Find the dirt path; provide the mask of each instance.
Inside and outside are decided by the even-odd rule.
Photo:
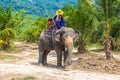
[[[21,77],[29,76],[33,76],[35,78],[31,80],[44,80],[42,79],[47,80],[120,80],[120,75],[109,74],[103,73],[92,72],[77,70],[63,71],[65,70],[55,68],[56,62],[56,55],[51,52],[48,57],[48,61],[49,65],[46,67],[41,67],[37,65],[38,54],[38,50],[36,45],[32,45],[19,43],[16,43],[17,47],[18,48],[20,48],[18,49],[23,51],[15,53],[14,52],[10,53],[6,53],[7,55],[11,55],[15,57],[17,58],[15,58],[10,60],[8,59],[0,59],[0,80],[20,80]]]

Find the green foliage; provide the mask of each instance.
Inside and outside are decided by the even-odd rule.
[[[7,45],[7,43],[2,40],[0,40],[0,50],[5,50],[5,49]]]
[[[25,25],[26,23],[30,23],[28,22],[31,17],[32,16],[27,15],[23,15],[26,11],[25,10],[21,10],[16,12],[12,12],[12,8],[13,7],[9,6],[8,7],[4,9],[3,7],[0,7],[0,30],[2,30],[6,28],[11,28],[15,29],[20,28],[20,27]]]
[[[29,11],[25,13],[28,14],[30,14],[35,15],[47,17],[52,16],[54,15],[56,10],[61,9],[59,8],[63,7],[63,5],[67,3],[72,4],[76,5],[74,4],[76,4],[76,0],[18,0],[20,1],[16,0],[0,0],[0,4],[2,4],[5,8],[7,4],[8,5],[12,4],[13,6],[14,11],[18,11],[22,9]]]
[[[110,32],[111,40],[111,49],[117,51],[115,50],[120,50],[120,26],[119,28],[120,23],[116,23],[118,24],[113,25],[113,27],[112,27]]]
[[[120,20],[119,22],[120,18],[120,15],[119,17],[120,13],[120,7],[119,9],[120,5],[120,1],[118,0],[108,0],[108,7],[109,5],[108,10],[108,16],[106,16],[106,11],[107,13],[106,6],[106,0],[95,0],[95,6],[96,10],[100,13],[98,14],[97,14],[101,22],[101,23],[98,28],[98,29],[100,29],[93,33],[97,33],[95,34],[96,38],[96,39],[100,40],[104,40],[102,39],[106,37],[112,38],[110,40],[111,48],[112,50],[116,50],[117,49],[117,45],[115,44],[119,44],[120,30],[120,26],[119,28]],[[106,18],[108,19],[108,23],[106,23]],[[110,25],[108,26],[110,27],[106,27],[106,24]],[[98,36],[100,37],[97,37]]]
[[[16,33],[13,29],[9,28],[7,28],[1,31],[0,32],[0,40],[1,38],[0,44],[0,48],[4,50],[7,50],[5,49],[10,48],[10,40],[14,39],[16,35]]]
[[[120,26],[119,28],[120,23],[115,25],[113,25],[115,26],[111,28],[110,35],[114,38],[120,38]]]
[[[92,7],[93,6],[89,7],[90,5],[87,6],[86,3],[89,4],[87,3],[91,4],[88,2],[82,2],[82,5],[81,3],[80,1],[80,5],[77,7],[70,6],[69,8],[70,8],[69,10],[64,8],[63,9],[68,11],[65,11],[65,14],[67,18],[65,18],[67,22],[67,26],[73,27],[75,29],[79,30],[80,34],[79,39],[79,43],[78,43],[80,51],[82,52],[86,51],[86,47],[90,40],[92,33],[95,29],[99,23],[98,19],[96,17],[93,13],[94,12]]]
[[[21,36],[24,40],[27,40],[27,42],[37,42],[40,34],[45,28],[46,30],[46,26],[47,20],[46,18],[40,18],[36,20],[32,25],[32,27],[28,27],[23,33]]]
[[[15,34],[19,35],[29,26],[31,26],[32,22],[32,16],[30,15],[25,15],[23,14],[27,11],[23,10],[20,10],[20,11],[12,13],[13,15],[12,16],[13,18],[11,20],[11,24],[9,25],[12,25],[14,29],[15,29],[17,33]],[[18,40],[20,36],[17,36]]]
[[[92,34],[91,43],[96,43],[97,42],[101,44],[103,44],[103,40],[105,39],[105,26],[100,24],[100,25],[97,26],[95,30],[94,30]]]
[[[40,32],[38,32],[36,27],[30,27],[28,28],[27,28],[24,32],[22,36],[26,41],[27,39],[27,42],[35,42],[37,40],[39,33]]]
[[[6,49],[10,48],[11,46],[11,40],[15,39],[17,33],[18,35],[20,32],[20,28],[19,30],[20,27],[26,25],[24,24],[28,23],[28,19],[30,19],[26,16],[22,14],[26,11],[23,10],[16,12],[13,13],[12,11],[12,7],[10,6],[9,6],[6,8],[0,7],[0,39],[3,40],[3,43],[1,43],[1,48]],[[4,43],[5,41],[5,45]]]
[[[39,32],[43,31],[46,27],[47,29],[46,23],[47,25],[47,18],[43,18],[41,17],[37,19],[33,24],[34,25],[39,27],[37,28],[41,31]]]
[[[64,5],[64,6],[62,9],[64,12],[63,16],[66,21],[68,27],[71,27],[78,30],[80,32],[79,39],[76,43],[80,50],[84,52],[85,51],[87,50],[87,45],[90,43],[102,43],[103,40],[106,36],[106,8],[105,4],[106,0],[78,0],[78,4],[76,5],[75,6],[76,2],[75,0],[62,0],[64,1],[58,0],[52,0],[52,1],[48,3],[49,0],[32,0],[33,2],[28,1],[30,0],[19,0],[21,1],[13,0],[0,0],[3,5],[3,7],[0,7],[0,48],[7,48],[9,43],[9,47],[12,40],[16,38],[19,40],[21,39],[26,40],[29,42],[37,42],[40,34],[44,29],[46,29],[47,18],[41,18],[43,17],[37,18],[39,19],[33,18],[37,15],[41,15],[45,17],[51,17],[54,13],[55,15],[55,11],[60,8]],[[108,0],[109,2],[108,1],[109,9],[108,7],[109,32],[110,34],[109,35],[111,39],[112,50],[120,50],[119,48],[120,44],[120,26],[119,28],[120,22],[120,0]],[[9,3],[16,4],[12,6],[5,6]],[[27,15],[29,14],[33,14],[35,16]],[[72,3],[70,4],[65,4],[67,3]]]
[[[17,80],[34,80],[36,79],[32,76],[28,76],[26,77],[22,77]]]
[[[9,39],[14,39],[16,35],[16,33],[13,29],[9,28],[7,28],[3,30],[0,32],[0,39],[6,40],[5,39],[11,40]]]
[[[9,7],[8,7],[5,9],[1,7],[0,8],[0,30],[2,30],[6,28],[10,27],[8,23],[9,23],[10,20],[12,15],[11,16],[12,8],[10,5]]]
[[[64,13],[65,19],[67,22],[67,26],[72,27],[75,29],[76,29],[80,32],[79,41],[76,43],[79,44],[79,49],[81,49],[86,50],[85,45],[86,47],[88,43],[89,45],[89,42],[95,43],[98,42],[102,43],[103,39],[105,39],[106,35],[106,3],[105,5],[106,1],[107,0],[96,0],[92,2],[89,0],[78,0],[79,5],[77,6],[69,5],[69,4],[64,6],[63,8],[65,15]],[[109,22],[108,22],[109,24],[108,31],[110,31],[110,37],[112,37],[112,41],[113,40],[111,44],[114,48],[114,49],[117,48],[116,41],[118,45],[120,35],[120,31],[119,27],[120,21],[119,22],[120,18],[120,8],[117,6],[120,6],[120,4],[119,0],[109,0],[108,3],[109,8],[108,9],[108,16]],[[116,48],[115,46],[116,44]]]

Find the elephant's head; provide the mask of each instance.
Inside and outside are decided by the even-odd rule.
[[[59,43],[64,45],[64,47],[66,54],[65,52],[66,55],[64,63],[65,61],[65,65],[69,65],[68,64],[70,65],[71,63],[71,59],[73,58],[71,58],[73,46],[74,46],[73,42],[76,40],[77,40],[79,33],[79,32],[71,28],[63,28],[59,30],[56,32],[56,34],[55,41]]]

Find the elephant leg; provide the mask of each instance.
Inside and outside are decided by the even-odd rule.
[[[43,58],[44,50],[39,50],[39,54],[38,63],[39,65],[43,65]]]
[[[58,68],[62,68],[62,51],[61,53],[57,53],[57,66]]]
[[[57,68],[63,68],[62,65],[62,49],[61,48],[57,48],[56,53],[57,51]]]
[[[64,51],[64,67],[66,67],[67,58],[68,52],[66,51]]]
[[[50,51],[44,51],[43,58],[43,65],[45,65],[46,67],[47,63],[47,56],[49,52]]]

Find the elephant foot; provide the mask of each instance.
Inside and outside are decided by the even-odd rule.
[[[44,66],[48,66],[48,64],[46,63],[44,63]]]
[[[64,66],[64,71],[68,71],[72,70],[71,67],[72,66]]]
[[[45,66],[41,63],[38,63],[39,66]]]
[[[64,68],[62,65],[57,65],[57,68],[61,69]]]

